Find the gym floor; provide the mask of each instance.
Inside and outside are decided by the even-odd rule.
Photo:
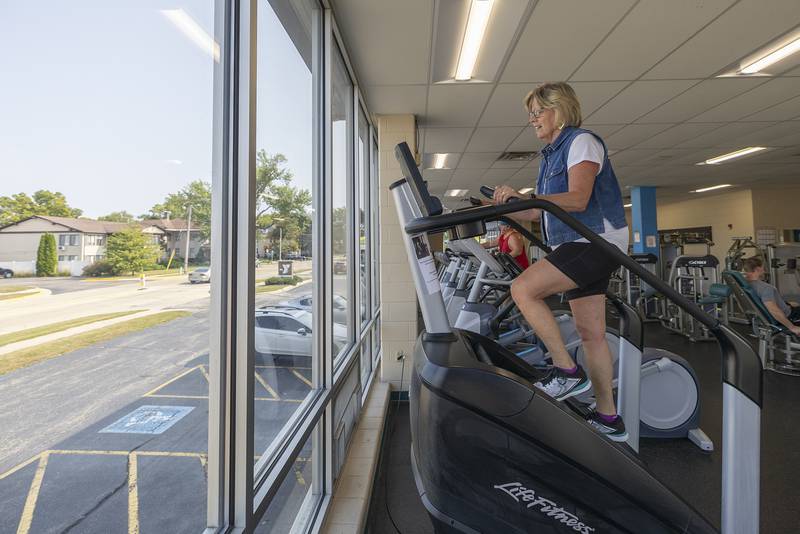
[[[664,348],[684,357],[693,365],[701,384],[701,428],[713,439],[716,451],[706,454],[686,439],[664,440],[642,439],[641,457],[656,475],[719,527],[721,490],[722,396],[720,378],[720,355],[716,342],[693,343],[681,336],[667,332],[659,324],[645,324],[645,346]],[[764,374],[764,401],[762,413],[761,478],[761,532],[772,534],[797,532],[800,524],[800,492],[798,488],[800,477],[800,429],[793,417],[794,409],[800,405],[800,378],[768,372]],[[434,531],[418,495],[410,468],[410,437],[408,402],[393,402],[387,422],[379,468],[374,484],[367,530],[369,534],[426,534]]]

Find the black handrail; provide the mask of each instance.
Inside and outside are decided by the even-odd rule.
[[[709,329],[719,342],[723,358],[722,379],[743,393],[760,407],[763,401],[763,384],[761,362],[753,350],[752,346],[737,333],[707,314],[671,287],[607,241],[599,236],[558,206],[551,202],[540,199],[521,199],[509,203],[468,208],[445,214],[420,217],[407,223],[404,229],[407,234],[432,233],[439,233],[459,225],[485,221],[499,220],[512,213],[534,209],[539,209],[551,213],[590,242],[598,246],[600,250],[634,273]]]
[[[551,213],[590,242],[598,246],[602,251],[627,268],[671,300],[697,320],[711,330],[717,331],[720,324],[719,320],[708,315],[655,275],[642,267],[634,260],[574,218],[561,208],[551,202],[540,199],[531,199],[512,202],[501,205],[491,205],[469,208],[446,214],[419,218],[409,222],[404,229],[408,234],[442,232],[452,227],[473,222],[498,220],[508,214],[531,209],[539,209]]]

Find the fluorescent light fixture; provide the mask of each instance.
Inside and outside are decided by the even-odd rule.
[[[522,194],[527,194],[534,191],[534,188],[525,188],[518,191]]]
[[[467,81],[471,78],[491,12],[494,0],[472,0],[466,29],[459,56],[455,79],[459,81]]]
[[[445,167],[447,156],[449,154],[443,153],[434,154],[434,169],[444,169]]]
[[[693,193],[700,193],[723,188],[731,187],[731,184],[721,184],[723,185],[718,185],[705,188],[699,189],[692,191],[689,192]]]
[[[708,159],[696,165],[706,165],[704,164],[712,165],[722,163],[726,161],[759,152],[767,149],[767,147],[755,147],[749,147]]]
[[[465,196],[468,192],[470,190],[464,189],[450,189],[452,190],[447,190],[444,194],[444,196],[452,197]]]
[[[755,74],[775,63],[799,51],[800,51],[800,37],[792,41],[760,58],[749,64],[740,70],[740,74]]]
[[[160,12],[187,37],[196,45],[211,56],[215,62],[219,62],[220,56],[220,47],[208,33],[190,16],[182,9],[167,9]]]
[[[624,207],[627,208],[632,207],[632,203],[627,203],[629,204],[624,204]]]

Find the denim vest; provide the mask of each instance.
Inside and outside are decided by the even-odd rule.
[[[615,229],[624,228],[627,223],[625,217],[621,194],[617,179],[609,161],[607,148],[601,138],[589,130],[573,127],[565,127],[553,143],[542,148],[540,167],[536,185],[536,196],[569,192],[567,165],[570,146],[577,135],[590,132],[602,144],[604,151],[604,161],[600,172],[596,177],[591,197],[584,211],[569,213],[597,234],[605,232],[604,218],[608,220]],[[543,212],[542,221],[542,232],[548,245],[553,246],[579,239],[583,237],[550,213]]]

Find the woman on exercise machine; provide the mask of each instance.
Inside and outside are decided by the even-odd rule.
[[[611,274],[620,266],[560,220],[540,210],[532,209],[512,216],[521,221],[540,221],[545,242],[554,250],[545,259],[530,266],[513,283],[511,293],[521,312],[550,351],[554,367],[536,386],[557,400],[563,400],[594,388],[597,409],[588,417],[589,424],[614,441],[626,441],[627,434],[622,418],[618,416],[612,392],[613,362],[606,339],[605,298]],[[626,222],[620,189],[603,142],[596,134],[580,127],[582,121],[579,101],[572,87],[564,82],[541,84],[523,99],[530,123],[539,139],[548,144],[542,150],[535,196],[558,205],[622,251],[627,252],[629,231]],[[566,350],[557,323],[544,299],[558,293],[565,293],[584,347],[589,375],[579,367]],[[497,205],[514,198],[528,198],[509,185],[495,188],[493,199]]]
[[[500,234],[496,239],[492,239],[482,244],[483,248],[492,248],[497,247],[499,252],[509,254],[524,271],[530,264],[525,249],[524,240],[521,234],[507,223],[503,221],[499,221]]]

